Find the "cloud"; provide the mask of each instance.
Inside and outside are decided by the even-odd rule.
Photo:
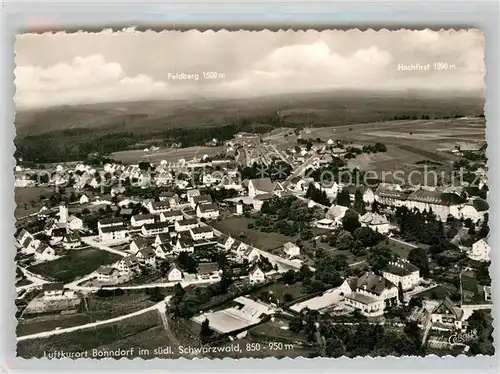
[[[136,99],[157,98],[168,94],[168,87],[165,82],[155,81],[149,76],[142,74],[131,77],[127,76],[119,64],[114,62],[107,62],[102,55],[92,55],[85,57],[76,57],[68,64],[59,64],[46,68],[35,66],[18,66],[15,71],[16,94],[15,99],[16,105],[23,107],[87,103],[92,102],[123,101]]]

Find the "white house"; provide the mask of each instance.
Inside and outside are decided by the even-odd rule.
[[[367,317],[373,317],[382,316],[384,312],[385,306],[384,300],[368,295],[356,292],[352,292],[354,293],[345,296],[344,301],[345,305],[350,306],[360,311],[361,314]]]
[[[250,284],[263,283],[266,279],[265,273],[257,266],[255,266],[250,270],[249,274],[249,278]]]
[[[114,243],[121,242],[129,238],[129,230],[122,225],[117,226],[111,226],[101,227],[99,230],[99,237],[100,241],[109,244]]]
[[[291,242],[288,242],[284,244],[284,252],[290,257],[295,257],[300,255],[300,247],[295,244]]]
[[[193,228],[198,226],[199,224],[197,220],[195,219],[182,219],[184,220],[176,221],[175,224],[175,231],[178,232],[188,231]]]
[[[147,242],[142,238],[136,238],[130,243],[129,248],[129,252],[133,254],[135,254],[140,250],[144,248],[147,248],[148,246]]]
[[[35,259],[38,261],[49,261],[53,260],[57,258],[55,250],[44,243],[41,243],[37,248],[35,251]]]
[[[141,215],[136,215],[131,217],[131,225],[134,227],[140,227],[144,225],[145,224],[151,224],[155,222],[155,216],[151,214],[139,214]]]
[[[199,280],[205,280],[220,281],[221,277],[222,270],[219,269],[219,265],[216,263],[203,263],[198,265],[198,270],[197,275]]]
[[[59,283],[46,283],[42,285],[43,297],[45,298],[52,299],[63,298],[65,292],[64,285],[65,284],[57,282]]]
[[[174,264],[171,264],[170,269],[167,276],[169,282],[181,282],[183,279],[183,274],[181,270],[177,268],[178,267]]]
[[[324,229],[332,230],[336,228],[337,226],[336,222],[330,219],[325,218],[315,222],[316,227]]]
[[[136,271],[139,269],[139,261],[135,255],[131,255],[124,258],[117,262],[116,266],[120,273],[128,274],[128,273]]]
[[[489,251],[490,253],[491,248],[490,246],[484,238],[483,238],[473,243],[471,252],[468,255],[470,258],[477,261],[486,262],[490,260]]]
[[[261,178],[259,179],[252,179],[248,181],[248,193],[249,197],[254,198],[259,195],[264,194],[268,194],[273,193],[274,187],[273,183],[270,178]]]
[[[177,238],[175,243],[173,247],[174,251],[174,252],[179,253],[184,252],[193,253],[194,251],[194,244],[192,239],[187,235],[179,235]]]
[[[83,228],[83,220],[73,215],[70,215],[67,220],[67,226],[70,230],[75,231],[82,230]]]
[[[372,230],[377,232],[381,234],[385,234],[389,232],[389,222],[386,217],[372,212],[368,212],[358,219],[361,225],[369,228]]]
[[[168,233],[169,231],[170,223],[168,222],[155,222],[157,223],[145,224],[143,225],[141,229],[141,233],[145,236],[154,236],[158,234],[164,233]]]
[[[123,226],[123,220],[120,218],[111,218],[109,219],[103,219],[98,221],[98,229],[100,230],[101,228],[108,227],[114,227]]]
[[[170,243],[170,235],[165,233],[161,233],[156,235],[153,245],[154,246],[164,245]]]
[[[195,241],[206,239],[213,239],[214,235],[213,230],[209,227],[205,226],[201,226],[199,227],[195,227],[190,229],[191,238]]]
[[[234,243],[235,241],[232,237],[222,234],[218,239],[218,247],[219,247],[227,251],[229,251]]]
[[[139,262],[143,264],[148,266],[155,267],[156,265],[156,254],[154,250],[150,247],[146,247],[141,249],[140,249],[135,255]]]
[[[437,327],[445,328],[453,330],[456,329],[462,329],[462,324],[464,315],[464,311],[460,308],[453,304],[450,299],[446,298],[439,304],[435,307],[431,314],[431,322]]]
[[[458,217],[455,218],[464,219],[471,219],[475,223],[484,220],[484,216],[489,212],[489,204],[484,200],[478,197],[471,199],[458,210]]]
[[[401,283],[403,291],[411,290],[412,289],[421,282],[420,272],[418,268],[405,259],[400,259],[397,261],[391,261],[382,271],[383,277],[390,281],[392,284],[397,285]]]
[[[84,194],[82,194],[79,200],[79,204],[83,205],[89,203],[90,201],[90,199]]]
[[[169,201],[150,201],[146,206],[146,207],[150,213],[154,215],[158,215],[160,214],[171,210],[171,206]]]
[[[213,219],[217,218],[219,215],[219,209],[217,205],[215,204],[199,204],[196,209],[196,214],[198,218]]]
[[[246,260],[250,263],[252,263],[256,261],[260,258],[260,254],[258,250],[253,247],[249,247],[244,250],[245,251],[239,252],[238,251],[237,260],[240,261]]]
[[[184,216],[183,215],[182,211],[178,210],[171,210],[173,211],[165,212],[160,214],[160,221],[162,222],[166,222],[173,223],[176,221],[182,220]]]
[[[155,250],[155,254],[157,258],[165,259],[167,256],[168,255],[172,253],[172,251],[170,245],[161,244],[161,245],[156,246],[154,250]]]
[[[113,267],[109,266],[101,266],[97,271],[97,280],[101,282],[112,282],[116,280],[118,278],[119,274],[119,270]]]

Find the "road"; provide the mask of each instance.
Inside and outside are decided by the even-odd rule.
[[[150,307],[142,309],[138,311],[117,317],[105,320],[99,321],[77,326],[57,330],[53,330],[34,334],[17,337],[17,341],[21,341],[48,337],[67,333],[91,328],[108,324],[120,321],[126,319],[138,316],[150,311],[157,310],[164,310],[165,304],[170,300],[171,296],[167,296],[164,300]]]
[[[305,171],[312,163],[314,160],[318,158],[316,155],[312,155],[314,156],[311,156],[301,165],[292,173],[290,175],[287,179],[288,180],[294,177],[296,177],[302,175]]]
[[[92,247],[93,247],[113,253],[119,255],[123,257],[126,257],[130,255],[130,253],[114,249],[110,247],[96,241],[97,236],[89,236],[85,237],[82,237],[81,240],[86,244]]]

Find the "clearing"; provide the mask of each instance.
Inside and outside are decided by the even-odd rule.
[[[29,267],[28,270],[36,274],[42,275],[43,277],[52,278],[56,281],[65,282],[69,282],[91,273],[97,269],[102,265],[107,265],[115,262],[121,259],[121,256],[105,251],[93,248],[87,248],[89,249],[73,250],[68,252],[68,254],[61,258],[51,261],[42,263]]]

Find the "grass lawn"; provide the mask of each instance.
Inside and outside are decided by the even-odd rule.
[[[84,249],[71,251],[65,256],[61,258],[29,267],[28,270],[36,274],[39,274],[45,277],[52,278],[56,281],[67,282],[72,281],[78,278],[86,275],[94,271],[102,265],[110,264],[117,261],[122,258],[121,256],[105,251],[93,248]]]
[[[130,292],[127,290],[124,295],[111,297],[100,297],[94,294],[90,296],[87,300],[88,309],[87,313],[95,319],[100,320],[108,319],[127,314],[146,308],[155,304],[146,293],[141,290],[134,292]]]
[[[26,188],[16,187],[14,190],[14,195],[16,206],[14,214],[16,218],[23,217],[30,214],[38,212],[45,203],[40,201],[40,195],[48,196],[55,192],[53,187],[30,187]]]
[[[282,246],[287,242],[296,240],[295,238],[286,236],[279,233],[270,233],[262,232],[257,229],[248,229],[248,223],[254,223],[254,219],[243,217],[239,217],[237,218],[230,218],[225,220],[214,222],[212,226],[222,232],[246,243],[263,250],[271,250]],[[242,232],[246,237],[239,237]]]
[[[414,295],[414,297],[422,297],[425,299],[432,299],[432,295],[435,295],[437,301],[438,300],[442,300],[446,297],[448,297],[452,294],[456,292],[457,292],[457,290],[453,285],[446,283],[444,283],[432,289],[424,291],[424,292]]]
[[[161,326],[161,322],[160,317],[157,311],[151,311],[138,316],[95,328],[81,330],[40,339],[32,339],[19,342],[17,346],[17,356],[25,358],[43,357],[45,352],[49,353],[57,350],[67,352],[65,353],[88,351],[88,358],[97,358],[92,355],[92,349],[105,349],[108,345],[115,344],[122,349],[122,342],[127,341],[133,342],[134,337],[142,333],[148,336],[147,332]],[[134,343],[135,352],[137,353],[139,347]]]
[[[78,315],[62,316],[59,315],[55,316],[34,318],[25,320],[18,323],[16,330],[16,335],[19,336],[29,335],[42,332],[54,330],[57,328],[65,328],[82,325],[87,323],[94,322],[90,316],[83,314],[76,314]]]
[[[393,239],[389,238],[388,244],[385,244],[385,240],[378,244],[379,247],[386,247],[391,250],[394,254],[402,258],[406,259],[411,251],[414,247],[410,245],[402,243],[398,241],[392,240]]]
[[[256,295],[266,291],[270,292],[280,300],[280,302],[284,302],[283,296],[286,294],[291,294],[294,300],[304,295],[302,292],[302,282],[297,282],[292,285],[286,285],[280,281],[269,286],[262,289],[256,291]]]

